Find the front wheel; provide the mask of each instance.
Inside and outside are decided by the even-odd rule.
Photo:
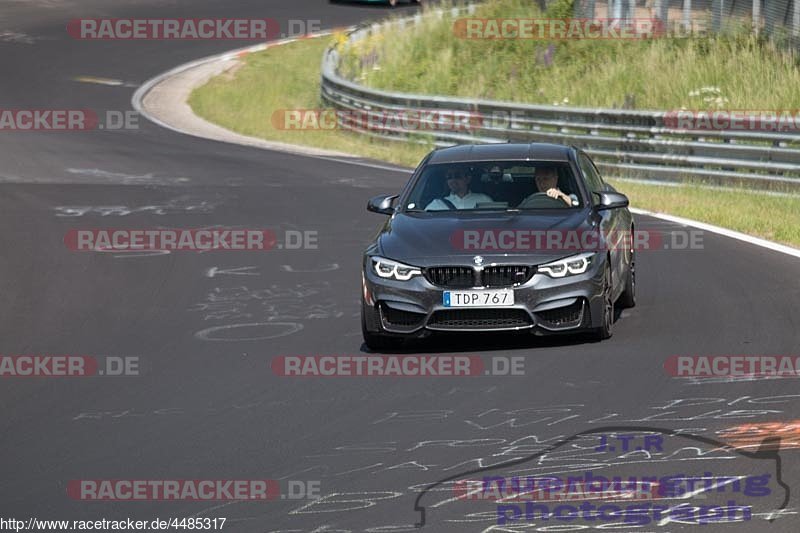
[[[610,265],[606,264],[604,274],[603,300],[601,320],[601,326],[594,329],[594,337],[598,340],[604,340],[610,338],[613,334],[614,311],[613,290]]]

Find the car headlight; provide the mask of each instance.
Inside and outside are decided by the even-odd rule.
[[[374,272],[381,278],[394,279],[401,281],[406,281],[417,275],[421,275],[421,269],[391,260],[376,256],[371,258]]]
[[[580,254],[549,263],[538,266],[538,272],[546,274],[553,278],[562,278],[571,275],[576,275],[585,273],[591,265],[596,253],[591,252]]]

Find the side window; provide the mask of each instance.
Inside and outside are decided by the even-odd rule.
[[[579,156],[579,163],[582,172],[585,177],[586,182],[590,192],[601,192],[605,190],[605,186],[597,170],[589,158],[585,154],[581,153]],[[598,200],[596,196],[592,194],[592,203],[595,204]]]

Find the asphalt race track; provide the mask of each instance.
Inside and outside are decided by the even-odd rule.
[[[753,522],[696,526],[669,521],[625,528],[629,531],[798,531],[800,480],[796,432],[800,394],[796,380],[688,380],[669,377],[662,366],[671,355],[765,354],[798,355],[800,343],[798,259],[706,232],[702,249],[641,252],[637,260],[639,305],[622,313],[611,340],[596,344],[581,338],[442,337],[409,348],[408,353],[523,357],[526,375],[422,378],[290,378],[274,375],[269,363],[279,355],[364,354],[359,324],[360,252],[381,219],[363,209],[369,196],[399,190],[409,174],[380,167],[241,147],[180,135],[141,119],[138,130],[74,132],[0,132],[0,354],[73,354],[140,358],[140,377],[0,378],[0,517],[79,520],[226,517],[225,530],[245,533],[414,531],[420,516],[414,502],[426,486],[477,468],[530,458],[496,474],[582,471],[601,465],[617,465],[630,475],[701,473],[756,475],[776,472],[774,452],[756,458],[729,451],[701,454],[694,434],[725,441],[723,430],[744,424],[774,422],[795,440],[783,438],[779,455],[782,478],[792,489],[787,506],[766,522],[764,513],[781,508],[785,493],[773,482],[770,497],[746,497],[753,506]],[[130,110],[133,90],[146,80],[181,63],[251,43],[228,41],[77,41],[66,35],[66,21],[80,17],[195,17],[319,19],[324,29],[386,16],[385,7],[302,0],[63,0],[2,1],[0,36],[0,108]],[[64,245],[64,235],[73,228],[193,228],[214,226],[318,232],[318,250],[139,254],[72,252]],[[68,481],[84,479],[263,479],[317,481],[321,498],[270,502],[80,501],[67,496]],[[422,495],[426,531],[570,531],[602,525],[521,521],[514,529],[497,526],[494,502],[447,502],[453,492],[441,485]],[[644,426],[664,429],[665,452],[644,472],[645,453],[599,457],[588,444],[548,447],[572,435],[606,426]],[[682,228],[656,219],[637,216],[638,229],[669,230]],[[77,82],[79,75],[121,80],[123,85]]]

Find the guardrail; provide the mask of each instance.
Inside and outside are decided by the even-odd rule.
[[[423,128],[437,146],[485,142],[551,142],[578,146],[590,154],[604,174],[669,181],[695,180],[723,185],[739,185],[760,189],[800,191],[800,132],[766,132],[719,129],[686,130],[668,127],[674,114],[667,112],[532,105],[477,99],[468,99],[401,93],[367,88],[339,75],[339,51],[333,45],[323,55],[321,77],[321,98],[325,104],[341,112],[336,114],[340,126],[361,133],[399,141],[419,140],[420,130],[419,123],[412,128],[397,127],[367,128],[346,119],[357,113],[368,116],[424,110],[489,119],[470,122],[470,131]],[[420,22],[420,15],[358,28],[348,34],[345,47],[393,24],[405,25]]]

